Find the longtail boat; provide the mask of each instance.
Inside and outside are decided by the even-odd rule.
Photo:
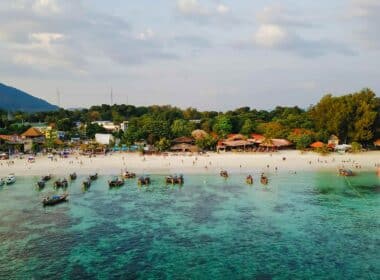
[[[69,175],[71,180],[76,180],[77,179],[77,175],[74,171],[74,173],[72,173]]]
[[[96,173],[89,176],[89,177],[91,181],[94,181],[98,179],[98,173]]]
[[[166,184],[178,184],[182,185],[184,183],[184,179],[182,174],[178,176],[176,175],[172,175],[168,176],[165,178]]]
[[[131,179],[136,177],[136,174],[132,172],[130,172],[127,170],[126,170],[122,173],[122,177],[126,179]]]
[[[253,177],[250,175],[249,174],[246,178],[246,183],[249,184],[253,184]]]
[[[141,185],[148,185],[152,182],[151,181],[149,176],[142,176],[138,178],[138,184]]]
[[[46,183],[45,182],[44,180],[40,180],[37,182],[37,186],[39,189],[43,189],[44,188]]]
[[[63,180],[59,179],[58,180],[54,182],[54,186],[57,188],[67,188],[68,186],[68,181],[64,178]]]
[[[221,172],[220,170],[220,176],[224,178],[228,178],[228,176],[229,176],[227,171],[226,170],[222,170]]]
[[[339,174],[340,176],[344,176],[348,177],[353,176],[355,175],[352,170],[348,169],[344,169],[342,168],[340,169],[339,170]]]
[[[83,184],[83,188],[86,189],[90,188],[92,180],[88,177],[88,178],[84,180],[82,184]]]
[[[51,206],[64,202],[68,201],[67,200],[68,194],[64,194],[62,195],[54,195],[50,197],[47,197],[42,200],[43,206]]]
[[[267,185],[269,180],[268,181],[268,177],[267,177],[263,174],[261,174],[260,180],[261,184],[266,185]]]
[[[110,188],[115,187],[120,187],[124,185],[124,179],[120,179],[117,177],[114,178],[108,181],[109,186]]]

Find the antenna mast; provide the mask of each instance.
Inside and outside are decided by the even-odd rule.
[[[113,90],[111,86],[110,98],[111,104],[110,104],[112,107],[113,103]]]

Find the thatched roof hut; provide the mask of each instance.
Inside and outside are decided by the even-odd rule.
[[[43,136],[42,132],[39,129],[32,127],[28,129],[28,130],[21,134],[22,137],[29,138],[34,138]]]
[[[173,145],[170,149],[171,151],[184,152],[199,152],[199,148],[197,146],[185,143],[181,143],[179,144]]]
[[[173,143],[180,144],[180,143],[184,143],[191,144],[195,142],[194,138],[190,137],[183,136],[178,138],[177,138],[173,140]]]
[[[263,135],[259,134],[252,133],[250,136],[252,137],[249,139],[248,140],[254,143],[260,144],[264,142],[265,141],[265,137]]]
[[[248,138],[241,134],[229,134],[227,137],[227,141],[234,141],[241,140],[245,140]]]
[[[194,139],[197,140],[206,138],[209,134],[207,132],[203,130],[198,129],[193,131],[192,132],[191,134]]]
[[[260,146],[267,147],[273,147],[280,148],[292,146],[293,144],[289,141],[285,139],[271,139],[269,140],[264,142],[260,144]]]

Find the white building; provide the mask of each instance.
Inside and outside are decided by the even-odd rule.
[[[120,128],[122,131],[126,131],[128,128],[128,123],[130,122],[126,121],[124,121],[120,124]]]
[[[109,134],[104,134],[99,133],[95,134],[95,141],[100,144],[106,145],[110,145],[111,143],[115,143],[115,139],[113,135]]]
[[[114,122],[108,121],[93,121],[92,124],[96,124],[102,127],[108,131],[115,132],[116,132],[120,130],[120,126],[113,123]]]

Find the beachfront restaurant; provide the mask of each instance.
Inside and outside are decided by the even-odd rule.
[[[45,137],[43,133],[38,129],[34,127],[32,127],[28,129],[28,130],[21,134],[24,144],[24,152],[29,152],[33,150],[42,150],[42,148],[45,142]]]
[[[275,151],[281,149],[285,149],[291,147],[293,144],[289,141],[285,139],[269,139],[260,144],[260,149],[265,149],[259,151]]]
[[[227,138],[226,140],[222,140],[218,142],[217,147],[217,151],[219,152],[224,151],[222,152],[231,151],[251,151],[254,146],[255,148],[255,143],[251,141],[246,140],[246,139],[243,135],[237,134],[236,135],[232,135]]]
[[[0,135],[0,150],[7,152],[9,154],[13,154],[19,152],[23,152],[24,150],[24,144],[23,140],[20,136],[16,135]]]

